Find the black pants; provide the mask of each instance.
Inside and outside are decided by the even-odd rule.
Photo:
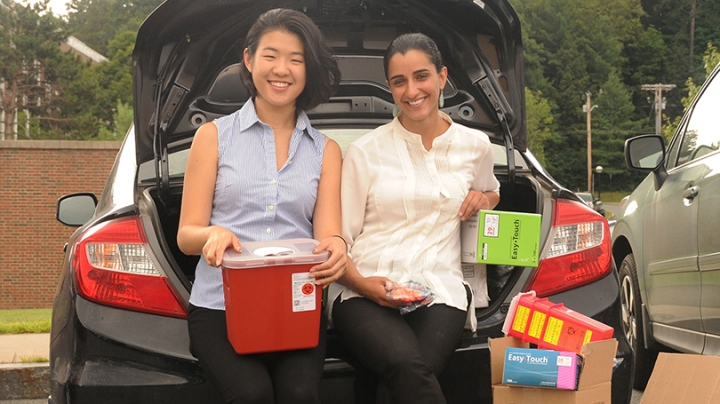
[[[395,309],[383,307],[365,298],[352,298],[342,302],[338,297],[333,306],[333,322],[338,333],[347,350],[353,355],[359,375],[355,387],[356,404],[377,402],[382,403],[391,402],[395,404],[441,404],[446,402],[437,379],[450,356],[459,345],[466,318],[466,312],[441,304],[420,308],[403,316]],[[367,371],[377,376],[380,382],[374,385]]]
[[[189,334],[193,354],[197,357],[206,375],[221,393],[226,403],[301,404],[319,404],[319,387],[325,356],[326,341],[325,337],[326,319],[321,320],[320,341],[318,347],[311,349],[244,355],[237,355],[228,339],[225,312],[191,306],[188,315]]]

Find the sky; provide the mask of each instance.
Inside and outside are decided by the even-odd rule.
[[[66,5],[69,0],[50,0],[49,6],[53,13],[57,16],[62,16],[67,15]],[[29,0],[28,3],[33,4],[39,0]]]

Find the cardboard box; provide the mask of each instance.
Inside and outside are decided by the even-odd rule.
[[[577,391],[563,390],[535,387],[508,386],[502,384],[505,347],[528,348],[529,344],[513,337],[489,339],[490,350],[493,399],[493,404],[611,404],[611,383],[613,364],[617,348],[617,340],[614,339],[587,343],[583,348],[583,365],[580,375]]]
[[[649,381],[641,399],[641,404],[673,404],[682,403],[703,404],[720,403],[720,357],[691,354],[665,353],[660,353],[658,357]]]
[[[539,262],[541,215],[537,214],[487,210],[480,211],[461,223],[461,238],[462,262],[471,263],[481,263],[503,265],[537,267]]]

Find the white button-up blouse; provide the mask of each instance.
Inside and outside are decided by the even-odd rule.
[[[344,158],[342,176],[342,208],[343,234],[350,246],[353,260],[362,276],[384,276],[395,282],[416,281],[431,288],[436,297],[433,304],[443,304],[463,310],[467,309],[468,304],[461,267],[460,221],[459,209],[469,190],[499,192],[500,185],[493,172],[494,158],[491,142],[485,133],[454,123],[447,115],[440,113],[451,125],[445,133],[435,139],[429,151],[424,148],[419,135],[407,131],[397,119],[372,131],[350,145]],[[360,295],[334,282],[330,290],[330,303],[341,293],[343,301]]]

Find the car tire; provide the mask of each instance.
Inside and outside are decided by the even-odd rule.
[[[633,359],[634,378],[633,387],[638,390],[644,390],[648,382],[658,355],[658,351],[648,350],[644,344],[644,326],[642,316],[642,303],[638,283],[636,263],[632,254],[628,254],[623,260],[619,270],[622,313],[622,325],[623,331],[634,352]]]

